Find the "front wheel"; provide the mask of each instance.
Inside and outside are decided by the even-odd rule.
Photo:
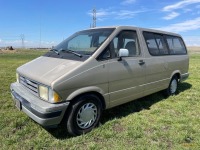
[[[178,85],[178,79],[175,75],[171,80],[169,85],[167,89],[164,91],[166,96],[175,95],[177,91]]]
[[[99,121],[102,111],[102,105],[100,99],[95,95],[91,94],[87,94],[82,96],[77,99],[75,104],[73,105],[70,113],[68,118],[65,123],[66,126],[69,133],[73,135],[80,135],[89,132],[95,127],[98,125]]]

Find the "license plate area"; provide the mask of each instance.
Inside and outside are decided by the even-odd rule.
[[[21,112],[22,107],[21,102],[18,100],[15,101],[15,105]]]

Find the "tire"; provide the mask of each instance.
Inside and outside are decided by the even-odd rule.
[[[177,76],[173,76],[173,78],[172,78],[168,87],[164,92],[165,95],[168,96],[175,95],[177,92],[178,84],[178,80]]]
[[[77,98],[77,99],[75,103],[73,104],[66,120],[64,123],[66,128],[67,128],[68,133],[72,135],[79,135],[84,134],[89,132],[98,125],[102,112],[102,105],[100,99],[95,95],[91,94],[87,94]]]

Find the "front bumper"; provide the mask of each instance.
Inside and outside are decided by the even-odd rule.
[[[19,110],[21,110],[25,113],[31,118],[35,121],[43,126],[51,126],[58,125],[61,121],[69,104],[69,102],[61,103],[57,104],[53,104],[46,102],[42,100],[38,97],[29,92],[24,86],[19,83],[15,82],[17,83],[12,83],[10,87],[13,100]]]

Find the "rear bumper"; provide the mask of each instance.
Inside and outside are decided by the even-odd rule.
[[[52,126],[56,125],[60,123],[62,119],[69,104],[69,102],[61,103],[57,104],[53,104],[46,102],[42,100],[38,97],[29,92],[29,91],[20,84],[18,83],[12,83],[10,87],[13,100],[17,107],[19,109],[25,113],[31,118],[35,121],[43,126]]]
[[[181,80],[181,82],[185,80],[189,77],[189,73],[184,73],[186,74],[181,74],[180,82]]]

